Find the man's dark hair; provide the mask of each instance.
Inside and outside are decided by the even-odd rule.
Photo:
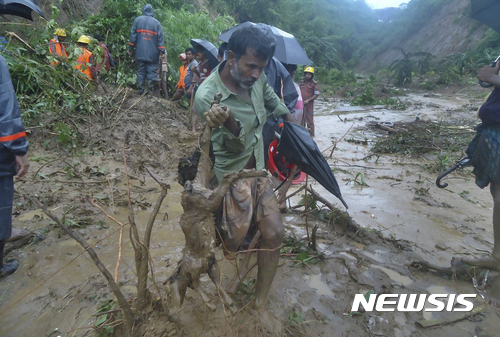
[[[283,64],[289,73],[294,72],[297,70],[297,65],[293,64]]]
[[[227,49],[228,44],[227,42],[223,42],[218,49],[218,55],[222,58],[224,58],[224,54]]]
[[[185,49],[185,53],[192,52],[190,53],[194,54],[194,52],[193,48],[190,47]]]
[[[102,42],[104,41],[104,38],[99,34],[95,34],[94,37],[97,41]]]
[[[246,54],[247,48],[252,47],[256,52],[255,56],[263,60],[269,60],[274,54],[276,45],[275,41],[273,41],[262,32],[259,28],[253,27],[247,27],[235,31],[231,36],[228,42],[227,50],[234,52],[236,56],[236,60],[238,61],[240,57]]]
[[[205,49],[202,47],[198,45],[197,44],[194,48],[194,54],[198,53],[205,52]]]

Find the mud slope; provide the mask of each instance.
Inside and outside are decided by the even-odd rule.
[[[394,41],[388,50],[373,59],[373,55],[367,55],[359,65],[359,70],[368,70],[372,69],[378,65],[385,66],[389,65],[396,59],[401,58],[401,52],[392,48],[401,47],[408,52],[428,52],[438,58],[442,58],[455,53],[464,52],[473,48],[483,37],[487,27],[470,18],[470,0],[453,0],[443,6],[441,12],[435,14],[424,27],[415,33],[405,41]]]

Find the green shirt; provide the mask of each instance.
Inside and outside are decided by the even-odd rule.
[[[265,167],[264,158],[264,149],[262,133],[263,127],[267,120],[267,111],[271,112],[275,118],[290,112],[268,84],[264,72],[251,88],[251,103],[247,102],[231,91],[223,84],[219,72],[224,67],[225,61],[200,85],[195,96],[195,108],[200,118],[204,121],[203,113],[209,110],[216,93],[222,93],[221,105],[229,107],[239,126],[239,137],[234,136],[225,126],[212,129],[211,139],[215,156],[214,170],[219,182],[225,173],[232,172],[238,172],[243,169],[253,154],[256,160],[256,169],[260,170]]]

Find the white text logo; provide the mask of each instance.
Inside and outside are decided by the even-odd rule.
[[[368,301],[364,294],[356,294],[352,306],[351,312],[359,311],[360,305],[364,308],[365,311],[392,312],[396,311],[403,312],[420,312],[418,311],[433,312],[451,311],[460,312],[470,312],[474,307],[472,302],[466,298],[476,298],[476,294],[433,294],[429,295],[425,294],[381,294],[383,295],[370,294]]]

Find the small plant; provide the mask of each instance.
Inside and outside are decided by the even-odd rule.
[[[54,125],[54,130],[57,134],[56,141],[59,143],[70,152],[74,154],[77,152],[78,146],[78,134],[61,120]]]
[[[420,88],[430,91],[434,90],[437,86],[434,82],[427,80],[420,84]]]
[[[361,185],[359,186],[369,187],[369,185],[365,182],[364,173],[362,172],[358,172],[355,176],[354,180],[352,181],[356,184]]]
[[[370,82],[372,81],[367,81],[363,86],[363,90],[361,94],[356,97],[352,100],[351,104],[356,105],[370,105],[377,104],[377,100],[373,97],[374,92],[374,88],[372,83]]]

